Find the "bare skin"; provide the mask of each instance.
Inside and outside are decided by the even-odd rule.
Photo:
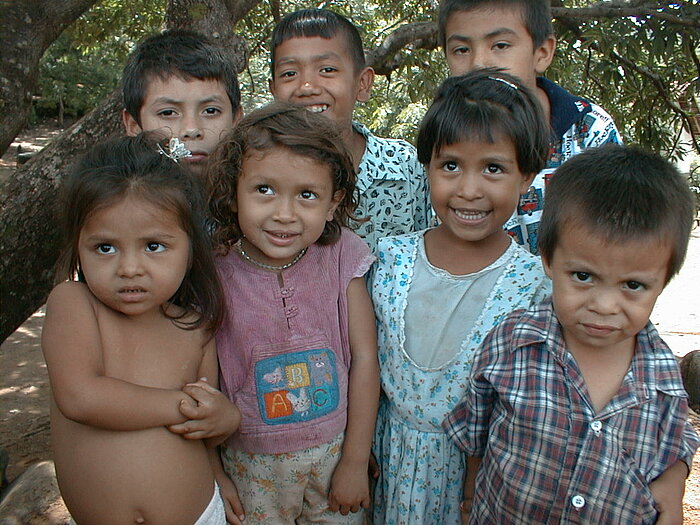
[[[206,447],[202,439],[186,439],[165,427],[185,423],[188,419],[181,414],[181,403],[195,408],[197,402],[181,390],[201,377],[217,379],[215,344],[200,330],[187,331],[178,327],[157,309],[140,316],[127,316],[100,303],[83,284],[71,282],[59,285],[49,297],[43,343],[53,392],[51,411],[52,437],[59,485],[66,504],[77,523],[102,525],[136,523],[173,525],[194,523],[213,497],[214,476]]]

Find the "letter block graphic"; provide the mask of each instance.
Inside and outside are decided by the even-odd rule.
[[[300,362],[285,367],[285,369],[287,380],[287,387],[290,389],[294,389],[309,386],[310,382],[309,372],[306,363]]]
[[[288,416],[294,413],[291,402],[286,398],[287,390],[280,390],[278,391],[268,392],[264,394],[265,409],[267,417],[271,419]]]

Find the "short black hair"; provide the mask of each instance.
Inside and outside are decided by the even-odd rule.
[[[227,55],[221,48],[214,44],[203,34],[191,30],[173,29],[154,35],[141,42],[131,54],[123,71],[122,78],[123,104],[127,112],[140,124],[140,114],[149,82],[154,78],[166,79],[174,75],[185,80],[192,78],[203,80],[217,80],[223,83],[231,103],[233,116],[237,114],[241,104],[240,88],[233,57]]]
[[[160,152],[165,150],[159,145],[160,135],[151,131],[137,135],[114,138],[93,147],[82,157],[62,182],[59,204],[63,227],[64,250],[59,261],[58,280],[75,279],[85,282],[79,258],[78,245],[81,231],[92,213],[118,203],[125,199],[141,198],[154,205],[175,214],[190,241],[191,265],[179,288],[170,301],[184,309],[184,313],[172,316],[163,312],[184,328],[205,327],[212,335],[223,320],[225,306],[223,293],[214,264],[211,239],[205,228],[204,197],[202,183],[175,161]],[[191,315],[196,318],[192,322],[182,320]]]
[[[588,228],[609,242],[622,242],[651,236],[670,241],[673,247],[666,279],[667,283],[680,269],[685,257],[694,214],[693,198],[687,183],[672,164],[658,155],[637,147],[607,144],[600,147],[588,149],[568,160],[557,169],[548,184],[538,235],[539,251],[545,261],[551,261],[559,241],[560,232],[567,223],[574,223]]]
[[[533,50],[539,47],[548,38],[554,34],[551,11],[550,0],[440,0],[438,19],[439,41],[444,50],[446,43],[445,29],[449,18],[454,12],[467,11],[483,7],[501,9],[510,9],[517,10],[522,17],[525,26],[533,41]]]
[[[480,140],[493,143],[498,135],[502,134],[512,140],[516,151],[518,166],[522,174],[537,174],[545,167],[549,146],[550,132],[540,105],[534,95],[519,80],[497,68],[484,68],[446,79],[440,87],[420,126],[417,141],[418,160],[424,165],[428,165],[434,153],[438,153],[443,146],[457,143],[463,140]]]
[[[365,68],[366,63],[362,41],[358,29],[345,17],[330,10],[313,8],[297,10],[285,16],[274,28],[271,39],[271,70],[274,77],[274,73],[277,47],[286,41],[293,38],[318,37],[330,39],[340,34],[345,38],[348,48],[348,52],[352,59],[356,73]]]

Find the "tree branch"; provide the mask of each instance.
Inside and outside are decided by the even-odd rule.
[[[367,53],[367,62],[369,66],[373,67],[376,73],[380,75],[388,75],[398,67],[396,56],[400,50],[410,45],[415,48],[434,49],[437,47],[437,24],[429,22],[420,22],[418,23],[406,24],[401,26],[389,34],[380,45]]]
[[[608,3],[604,6],[599,5],[588,7],[569,8],[565,7],[555,7],[562,4],[559,0],[553,0],[552,14],[554,18],[560,21],[566,27],[576,33],[574,19],[594,19],[636,17],[641,18],[656,18],[674,25],[685,27],[700,28],[700,18],[683,18],[658,10],[658,4],[651,2],[623,3]],[[375,48],[367,54],[368,65],[372,66],[377,74],[387,76],[400,66],[402,61],[396,55],[406,47],[411,48],[436,49],[438,45],[437,36],[437,24],[433,22],[418,22],[402,25],[392,32]]]
[[[0,155],[4,153],[25,124],[30,109],[32,90],[38,78],[40,58],[49,46],[61,33],[69,25],[98,0],[35,1],[20,1],[0,2],[0,48],[3,56],[0,62]]]

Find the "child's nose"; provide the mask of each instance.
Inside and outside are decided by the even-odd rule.
[[[305,95],[312,95],[318,93],[318,88],[317,84],[314,79],[309,76],[304,76],[306,77],[302,77],[301,82],[299,89],[300,94]]]
[[[193,127],[195,128],[191,128],[185,129],[182,133],[182,138],[185,139],[197,139],[202,137],[203,133],[201,129],[197,127]]]
[[[486,50],[478,48],[472,49],[472,70],[482,69],[492,66],[489,54]]]
[[[593,292],[590,308],[595,312],[601,315],[611,315],[617,313],[618,309],[618,301],[617,292],[614,290],[608,290],[600,289]]]
[[[459,196],[467,200],[473,200],[482,197],[482,190],[479,177],[465,173],[460,178],[458,192]]]
[[[274,216],[275,220],[283,222],[289,222],[294,220],[295,216],[295,210],[293,200],[285,198],[281,198],[277,200],[275,208],[275,212]]]
[[[196,116],[186,116],[181,120],[180,133],[180,138],[184,140],[191,140],[200,138],[203,136],[203,132],[201,124],[199,120]]]
[[[120,276],[128,278],[144,274],[143,273],[143,267],[140,256],[136,253],[122,252],[119,262],[120,262],[118,271]]]

